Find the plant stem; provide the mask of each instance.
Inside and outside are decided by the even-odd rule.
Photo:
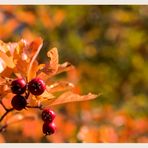
[[[26,106],[27,108],[31,108],[42,109],[42,108],[41,104],[40,106]]]
[[[30,94],[30,92],[27,92],[25,97],[27,100]]]
[[[1,116],[0,121],[1,122],[6,115],[10,112],[14,110],[12,107],[11,109],[7,109],[5,113]]]
[[[14,110],[13,108],[9,109],[8,109],[4,106],[3,105],[5,105],[3,103],[1,101],[2,106],[5,108],[6,112],[1,116],[0,121],[1,122],[8,113]],[[0,132],[2,132],[6,129],[7,125],[6,123],[5,125],[4,125],[0,128]]]

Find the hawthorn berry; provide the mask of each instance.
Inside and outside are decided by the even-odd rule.
[[[20,78],[19,79],[13,80],[11,84],[11,89],[14,94],[23,94],[25,92],[26,88],[26,83],[24,79]]]
[[[27,102],[24,96],[19,95],[15,95],[12,99],[11,104],[12,105],[14,109],[19,110],[21,110],[25,108],[27,104]]]
[[[40,95],[45,91],[46,87],[46,86],[43,80],[39,78],[35,78],[31,80],[28,84],[28,90],[34,95]]]
[[[56,130],[56,126],[53,122],[49,123],[51,122],[44,122],[42,130],[44,134],[49,135],[54,134]]]
[[[42,120],[45,121],[52,122],[54,119],[56,115],[57,114],[53,113],[55,112],[49,109],[44,109],[42,113]]]

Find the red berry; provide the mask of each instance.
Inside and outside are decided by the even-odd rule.
[[[29,82],[28,87],[29,91],[34,95],[41,95],[44,91],[46,89],[46,85],[45,85],[44,81],[39,78],[34,78],[36,79],[33,79]]]
[[[56,115],[55,115],[54,111],[53,111],[49,109],[44,109],[42,113],[42,120],[45,121],[52,122],[54,119]]]
[[[26,83],[24,79],[20,78],[19,79],[15,79],[17,80],[12,81],[11,85],[11,89],[14,94],[23,94],[25,92],[26,88]]]
[[[25,108],[27,104],[27,102],[24,96],[19,95],[15,95],[12,99],[11,104],[12,105],[14,109],[19,110],[21,110]]]
[[[56,125],[52,122],[53,123],[45,122],[43,125],[43,126],[42,130],[44,134],[49,135],[54,134],[56,130]]]

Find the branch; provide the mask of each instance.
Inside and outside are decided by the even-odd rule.
[[[34,106],[29,106],[29,105],[25,107],[30,108],[34,108],[43,110],[42,109],[42,105],[38,106],[40,105]]]
[[[26,93],[25,91],[25,97],[27,100],[30,94],[30,92],[28,92]]]
[[[1,116],[0,121],[1,122],[6,115],[10,112],[14,110],[12,107],[11,109],[7,109],[5,113]]]

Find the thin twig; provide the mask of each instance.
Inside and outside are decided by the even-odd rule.
[[[40,106],[29,106],[29,105],[25,107],[30,108],[42,109],[42,108],[41,104]]]
[[[7,109],[7,111],[1,116],[0,121],[1,122],[6,115],[10,112],[14,110],[12,107],[11,109]]]
[[[8,113],[14,110],[13,108],[9,109],[6,108],[5,110],[7,111],[1,116],[0,121],[1,122]],[[0,132],[2,132],[6,129],[7,125],[6,123],[5,125],[4,125],[0,128]],[[4,105],[3,103],[2,107]]]
[[[27,92],[25,97],[27,100],[30,94],[30,92]]]

